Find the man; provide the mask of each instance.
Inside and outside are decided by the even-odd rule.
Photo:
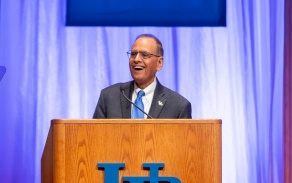
[[[134,80],[126,83],[119,83],[106,88],[101,91],[100,97],[94,113],[93,118],[169,118],[191,118],[191,103],[186,99],[177,93],[161,85],[156,76],[156,72],[162,68],[163,64],[163,48],[161,43],[158,38],[150,34],[142,34],[137,37],[131,49],[128,53],[129,57],[129,64],[131,75]],[[130,102],[135,100],[135,104],[142,109],[140,110]],[[144,115],[141,110],[145,112]]]

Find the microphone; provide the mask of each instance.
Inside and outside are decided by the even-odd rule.
[[[139,107],[128,98],[125,94],[125,87],[122,85],[120,88],[121,91],[124,97],[132,104],[142,112],[147,115],[148,118],[153,119],[152,117]]]

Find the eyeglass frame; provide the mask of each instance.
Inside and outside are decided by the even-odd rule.
[[[160,55],[156,55],[146,51],[135,51],[129,50],[127,53],[127,54],[130,60],[130,58],[131,58],[135,58],[138,54],[140,54],[140,58],[145,59],[152,58],[150,57],[152,56],[159,57],[163,57]],[[145,58],[144,58],[143,54],[140,53],[146,53],[149,55]],[[136,52],[138,53],[134,56],[133,54],[133,57],[132,56],[131,52],[132,53],[132,52]]]

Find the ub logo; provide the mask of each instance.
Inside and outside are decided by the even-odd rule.
[[[180,183],[182,182],[176,177],[166,176],[159,176],[158,171],[164,168],[164,163],[143,163],[143,169],[149,170],[150,171],[149,176],[126,176],[122,177],[122,182],[131,183]],[[103,170],[104,172],[104,183],[119,183],[119,170],[121,170],[125,168],[125,163],[98,163],[98,165],[97,166],[99,170]]]

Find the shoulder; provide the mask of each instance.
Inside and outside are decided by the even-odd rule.
[[[164,98],[166,103],[164,110],[165,111],[162,115],[161,113],[161,117],[168,118],[192,118],[192,114],[191,116],[192,110],[192,106],[190,102],[184,97],[178,93],[166,87],[163,87],[163,91],[161,95],[161,99]]]
[[[130,82],[122,83],[117,83],[109,86],[103,89],[102,89],[101,93],[120,93],[121,91],[122,90],[130,87],[132,83],[132,81],[128,81]]]
[[[112,90],[118,90],[116,89],[120,90],[120,89],[123,84],[124,83],[118,83],[111,85],[101,90],[107,90],[105,91]]]
[[[165,94],[164,98],[165,96],[168,100],[172,100],[175,101],[179,103],[190,103],[187,99],[178,93],[166,87],[162,86],[163,88],[163,90]]]
[[[180,103],[190,103],[187,99],[178,93],[164,86],[158,81],[157,83],[157,87],[156,91],[158,95],[161,95],[168,100]]]

